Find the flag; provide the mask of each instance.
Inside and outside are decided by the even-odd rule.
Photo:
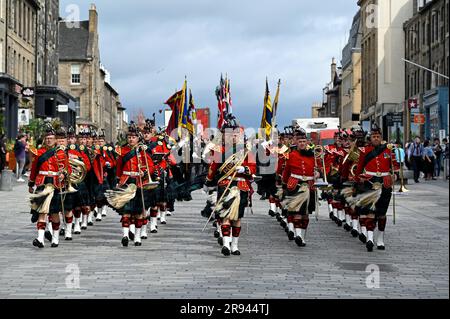
[[[272,105],[267,78],[266,80],[266,90],[264,99],[264,103],[263,114],[261,122],[261,128],[264,129],[267,141],[270,137],[272,128],[272,120],[273,114]]]
[[[281,80],[278,81],[278,86],[276,94],[274,101],[273,108],[273,118],[275,119],[277,113],[279,100],[280,88]]]
[[[180,108],[180,104],[182,100],[183,93],[182,91],[178,91],[167,100],[164,104],[169,105],[172,111],[172,114],[167,127],[166,129],[166,133],[169,134],[175,129],[178,127],[178,121]]]
[[[189,90],[189,96],[190,94],[189,101],[189,119],[192,124],[196,124],[197,118],[196,110],[194,101],[193,96],[191,90]]]
[[[216,90],[216,95],[218,102],[218,122],[217,126],[220,130],[224,124],[226,118],[228,114],[232,114],[232,105],[230,89],[230,82],[228,78],[223,79],[223,76],[221,75],[220,83]]]
[[[188,122],[188,118],[189,104],[188,106],[189,101],[187,97],[187,80],[185,80],[182,90],[182,99],[180,103],[180,110],[178,120],[178,134],[180,138],[181,136],[181,128],[187,128]]]

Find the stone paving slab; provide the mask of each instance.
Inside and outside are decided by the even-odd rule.
[[[168,217],[168,224],[159,226],[159,234],[151,234],[141,247],[121,248],[121,229],[118,215],[109,210],[108,216],[69,242],[61,241],[59,248],[51,249],[49,244],[41,251],[30,244],[36,235],[35,225],[31,225],[25,185],[16,185],[13,192],[0,192],[0,298],[188,298],[192,299],[211,298],[279,298],[283,299],[304,298],[425,298],[449,298],[448,211],[449,201],[447,183],[442,181],[407,185],[410,192],[396,196],[396,226],[392,222],[392,207],[389,212],[385,239],[387,250],[368,253],[363,244],[329,220],[326,205],[322,205],[318,222],[312,217],[307,236],[307,246],[299,249],[294,242],[289,242],[285,233],[276,221],[267,214],[267,203],[254,196],[254,214],[247,213],[243,223],[240,244],[241,256],[224,257],[220,253],[220,248],[213,236],[213,228],[209,227],[202,234],[201,230],[206,220],[200,215],[206,196],[200,191],[193,194],[194,200],[190,202],[177,202],[175,215]],[[380,271],[378,288],[369,289],[365,283],[370,272],[365,271],[369,265],[376,265]],[[79,288],[73,286],[74,269],[79,271]]]

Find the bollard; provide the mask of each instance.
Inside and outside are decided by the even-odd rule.
[[[0,191],[13,191],[12,184],[13,175],[14,175],[13,171],[9,170],[10,169],[6,169],[2,171],[0,181]]]

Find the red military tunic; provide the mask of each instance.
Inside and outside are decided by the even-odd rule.
[[[65,187],[65,181],[60,181],[59,177],[62,171],[68,172],[66,174],[71,174],[71,168],[69,164],[68,157],[64,150],[58,149],[54,154],[44,161],[40,160],[42,156],[46,156],[47,152],[51,150],[46,148],[42,148],[37,151],[37,154],[32,163],[31,171],[29,179],[29,185],[34,185],[38,186],[44,185],[46,178],[52,178],[52,183],[56,188]],[[38,167],[39,163],[41,165]]]
[[[361,177],[369,180],[374,177],[382,177],[386,188],[392,186],[391,169],[392,161],[395,161],[393,152],[387,146],[386,144],[380,146],[376,149],[374,146],[370,146],[364,147],[359,148],[360,154],[358,165],[356,169],[355,176],[355,180],[358,181]]]
[[[238,182],[237,187],[242,191],[251,191],[251,180],[253,179],[252,175],[256,173],[256,159],[252,153],[248,153],[245,159],[241,165],[245,168],[245,173],[239,173],[235,175],[235,178]],[[215,175],[219,173],[218,170],[224,164],[214,161],[210,164],[207,178],[208,182],[214,180]],[[227,187],[231,180],[231,175],[229,178],[225,179],[218,184],[219,187]],[[221,150],[224,151],[224,149]]]
[[[145,151],[141,149],[138,154],[131,147],[127,145],[128,146],[121,147],[119,151],[119,156],[117,160],[116,174],[119,179],[119,185],[121,186],[127,183],[130,178],[136,178],[136,184],[138,187],[142,187],[139,168],[140,165],[141,172],[147,172],[143,181],[144,187],[150,180],[150,175],[155,172],[155,167],[150,155]],[[127,155],[127,154],[133,151],[133,154]],[[148,173],[147,170],[146,164],[148,164]],[[138,161],[138,156],[139,158],[139,164]]]
[[[314,151],[304,151],[294,150],[289,153],[289,158],[286,163],[283,174],[282,180],[283,184],[287,185],[288,190],[295,190],[299,182],[303,181],[307,181],[311,187],[314,183],[315,165]]]

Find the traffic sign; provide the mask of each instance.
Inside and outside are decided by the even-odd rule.
[[[414,124],[422,125],[425,124],[425,115],[423,114],[417,114],[415,115],[414,116]]]

